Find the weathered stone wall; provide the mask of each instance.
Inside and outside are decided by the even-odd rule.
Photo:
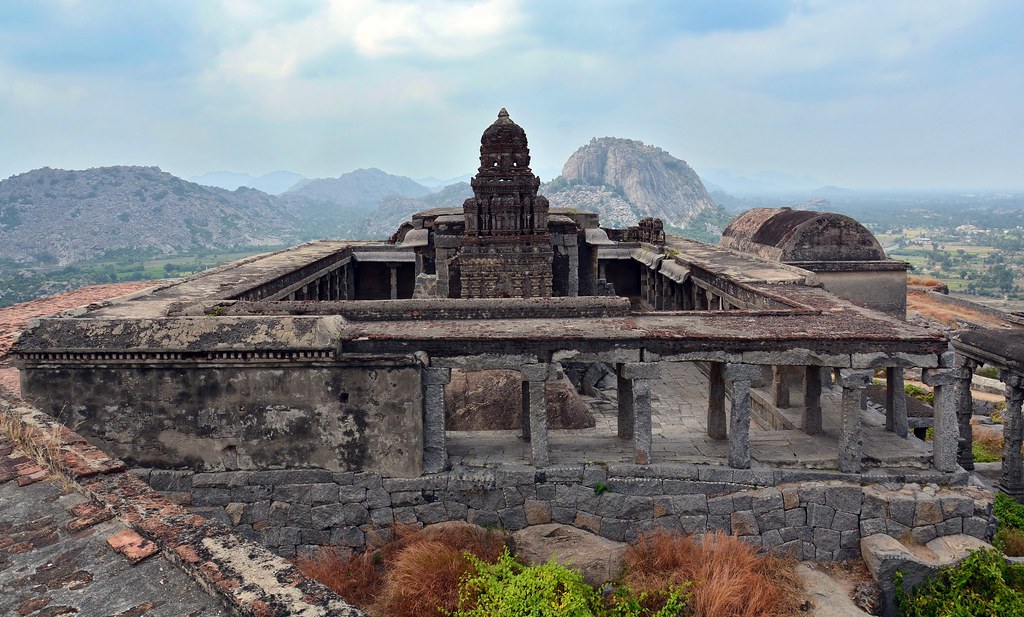
[[[276,366],[210,364],[202,366],[161,366],[158,370],[148,366],[37,367],[23,385],[23,395],[42,410],[72,426],[102,448],[134,465],[217,470],[317,467],[339,471],[352,469],[371,470],[393,476],[416,476],[422,471],[422,404],[419,365],[409,363],[389,365],[381,363],[352,366],[283,365],[279,360]],[[110,392],[123,393],[114,399]]]
[[[868,307],[902,319],[906,318],[906,270],[880,270],[878,271],[850,272],[815,272],[818,278],[827,290],[838,296],[849,300],[859,305]]]
[[[981,538],[992,537],[991,493],[972,487],[949,485],[950,480],[962,481],[964,477],[933,472],[872,478],[882,484],[861,485],[863,478],[850,474],[801,470],[737,470],[713,466],[608,464],[536,468],[516,467],[488,470],[461,468],[445,473],[398,479],[365,473],[334,473],[320,470],[202,473],[149,470],[136,471],[152,485],[199,512],[233,526],[236,533],[260,541],[285,556],[326,544],[362,549],[370,535],[386,531],[394,522],[416,526],[456,519],[513,530],[554,521],[582,528],[614,540],[631,541],[644,531],[661,528],[692,533],[722,530],[757,545],[805,559],[832,560],[857,557],[860,537],[880,533],[926,542],[938,536],[964,533]],[[907,479],[946,485],[906,483]]]

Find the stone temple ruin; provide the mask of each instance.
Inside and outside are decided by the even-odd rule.
[[[483,134],[473,196],[462,206],[415,213],[387,242],[325,240],[246,259],[105,304],[37,321],[14,345],[24,398],[132,465],[153,487],[287,556],[320,544],[363,547],[374,532],[395,523],[424,524],[457,519],[514,529],[556,520],[620,541],[657,526],[694,532],[721,529],[797,557],[828,560],[857,556],[861,538],[877,534],[928,540],[961,533],[983,538],[990,534],[990,495],[970,487],[957,458],[961,437],[953,386],[964,381],[945,336],[905,323],[906,264],[888,260],[869,230],[844,215],[779,209],[756,209],[734,219],[718,247],[666,234],[659,220],[646,219],[629,229],[604,229],[594,213],[550,208],[532,172],[526,134],[503,110]],[[514,370],[521,376],[521,431],[446,431],[445,396],[453,371]],[[545,384],[567,374],[587,396],[598,420],[592,429],[549,430]],[[910,436],[902,372],[913,367],[935,388],[932,443]],[[887,376],[884,414],[865,404],[864,392],[878,371]]]

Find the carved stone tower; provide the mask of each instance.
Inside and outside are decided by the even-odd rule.
[[[459,255],[462,297],[549,297],[552,293],[552,268],[553,252],[548,227],[549,202],[537,193],[541,180],[529,169],[530,157],[525,131],[510,119],[504,107],[494,123],[484,131],[481,140],[479,170],[471,183],[475,196],[464,201],[465,233]]]

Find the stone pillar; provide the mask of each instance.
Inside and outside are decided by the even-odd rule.
[[[390,273],[390,299],[394,300],[398,298],[398,293],[397,270],[398,266],[393,264],[389,264],[388,266]]]
[[[866,386],[871,383],[873,372],[868,370],[840,369],[840,384],[842,388],[840,448],[839,457],[839,469],[844,472],[860,472],[862,463],[863,453],[861,418],[862,399]]]
[[[566,296],[575,297],[579,295],[580,284],[579,277],[579,251],[577,243],[577,236],[573,235],[568,237],[571,244],[567,245],[569,266],[567,289]]]
[[[951,472],[957,470],[957,447],[959,439],[959,426],[957,421],[953,388],[957,378],[953,369],[945,367],[922,370],[922,381],[933,388],[934,399],[933,406],[933,458],[935,469],[944,472]]]
[[[970,359],[957,355],[955,359],[956,369],[955,368],[956,381],[954,391],[960,441],[958,461],[961,467],[968,470],[974,470],[973,445],[973,429],[970,423],[973,413],[973,399],[971,391],[971,384],[974,371],[977,365]]]
[[[543,466],[549,464],[548,434],[546,400],[546,383],[554,367],[547,364],[524,365],[520,369],[522,380],[522,402],[523,436],[531,445],[532,463],[537,466]]]
[[[660,375],[660,366],[655,362],[619,363],[617,372],[619,389],[618,394],[619,438],[632,438],[634,447],[634,464],[647,464],[651,462],[652,431],[651,408],[651,381]]]
[[[1024,417],[1022,417],[1022,400],[1024,400],[1024,377],[1009,371],[1001,371],[1000,378],[1006,386],[1006,405],[1003,428],[1004,442],[1002,469],[1002,473],[999,485],[1002,490],[1014,498],[1021,499],[1024,495],[1024,461],[1021,454],[1021,448],[1024,441]]]
[[[750,383],[760,371],[756,365],[738,364],[730,364],[725,367],[724,377],[732,383],[732,401],[730,415],[730,426],[729,435],[730,449],[728,461],[730,467],[738,469],[748,469],[751,464],[751,450],[749,438],[750,417]]]
[[[599,280],[607,281],[606,274],[606,261],[603,261],[596,257],[597,265],[597,276]]]
[[[804,372],[804,405],[802,427],[804,432],[809,435],[822,434],[821,381],[821,366],[806,366]]]
[[[909,433],[906,403],[906,394],[904,380],[904,369],[897,367],[886,367],[886,430],[893,432],[902,438],[906,438]]]
[[[725,439],[727,435],[727,419],[725,407],[725,364],[720,362],[711,362],[709,373],[707,426],[707,435],[714,439]]]
[[[771,386],[771,391],[772,403],[776,408],[783,409],[790,407],[790,390],[785,367],[775,365],[772,367],[773,379]]]
[[[425,367],[420,370],[423,389],[423,473],[437,473],[443,471],[447,464],[447,455],[445,439],[445,399],[444,386],[450,382],[451,372],[450,368],[439,368]]]

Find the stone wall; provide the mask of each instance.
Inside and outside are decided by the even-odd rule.
[[[23,380],[23,396],[45,412],[69,424],[100,447],[134,465],[193,469],[197,471],[314,467],[336,470],[371,470],[392,476],[416,476],[422,471],[422,402],[419,365],[410,358],[388,362],[379,359],[355,365],[341,365],[329,360],[321,364],[300,360],[269,360],[269,366],[252,359],[231,364],[213,361],[206,365],[153,366],[128,364],[84,367],[36,367],[30,380]],[[124,393],[112,399],[110,392]]]
[[[319,470],[201,473],[159,470],[135,471],[153,486],[200,513],[233,526],[236,533],[260,541],[286,557],[325,544],[361,549],[375,533],[387,533],[392,523],[420,526],[454,519],[515,530],[531,525],[556,522],[583,528],[613,540],[632,541],[642,532],[660,528],[696,534],[719,529],[757,545],[803,559],[834,560],[858,557],[860,537],[879,533],[926,542],[938,536],[964,533],[981,538],[992,537],[991,492],[949,482],[963,482],[965,475],[932,473],[877,475],[865,486],[866,477],[834,472],[759,469],[739,470],[713,466],[669,465],[588,464],[546,468],[512,467],[491,470],[460,468],[445,473],[398,479],[367,473],[335,473]]]

